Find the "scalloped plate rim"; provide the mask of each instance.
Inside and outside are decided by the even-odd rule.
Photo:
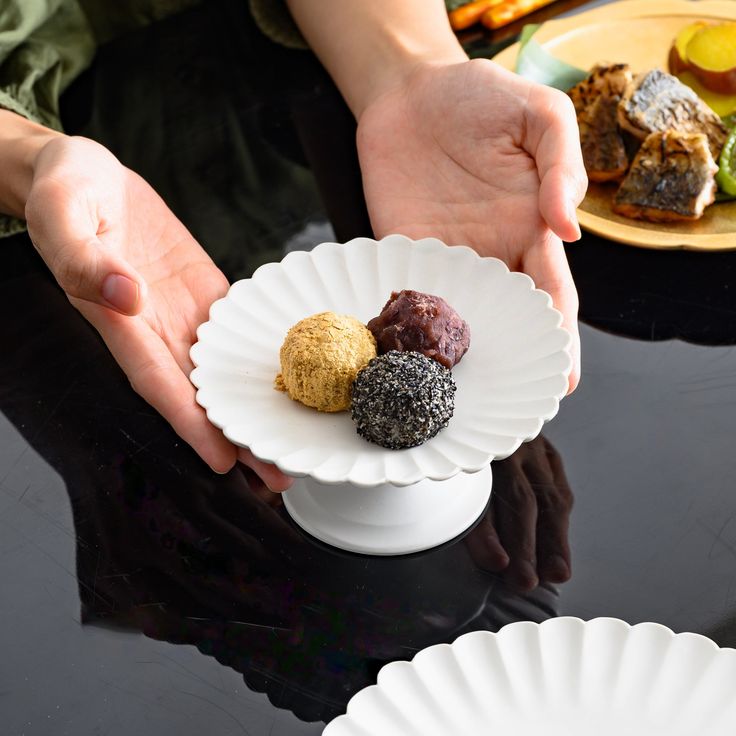
[[[423,238],[415,240],[399,234],[391,234],[379,240],[362,237],[355,238],[343,244],[332,241],[321,243],[310,251],[294,251],[285,255],[282,261],[264,264],[257,269],[249,279],[242,279],[232,284],[227,294],[214,302],[210,307],[208,320],[196,329],[197,341],[191,346],[189,354],[194,366],[189,378],[195,387],[197,401],[204,409],[210,422],[221,430],[229,440],[238,446],[250,449],[254,456],[260,460],[274,464],[281,470],[294,477],[310,477],[327,485],[336,485],[345,483],[366,488],[389,483],[398,486],[407,486],[418,482],[414,473],[408,481],[406,475],[372,474],[368,480],[351,471],[338,477],[319,472],[319,467],[310,467],[299,470],[284,467],[279,458],[268,453],[259,451],[257,441],[250,445],[228,433],[228,423],[220,420],[217,415],[217,408],[201,400],[201,361],[197,361],[197,355],[202,349],[203,327],[210,322],[217,304],[228,301],[231,290],[238,284],[260,281],[268,271],[290,259],[307,256],[313,258],[323,252],[353,245],[357,247],[363,243],[376,246],[393,240],[412,248],[431,252],[436,251],[446,253],[451,258],[470,258],[494,263],[494,268],[500,268],[505,277],[513,277],[517,284],[523,284],[530,294],[542,294],[545,302],[539,309],[556,313],[555,325],[546,331],[560,335],[560,344],[549,355],[565,355],[565,367],[549,378],[560,378],[560,390],[545,397],[554,401],[553,410],[537,417],[535,431],[516,436],[510,450],[499,453],[488,452],[478,461],[461,465],[454,461],[451,469],[445,472],[427,472],[422,478],[439,481],[449,479],[461,473],[476,473],[493,460],[508,457],[523,443],[536,437],[545,423],[551,420],[559,410],[560,403],[567,393],[567,380],[574,364],[569,351],[573,336],[562,326],[563,316],[553,305],[551,295],[536,287],[531,277],[524,273],[511,271],[502,260],[491,256],[482,256],[469,246],[463,245],[448,246],[437,238]]]
[[[453,650],[458,644],[481,639],[496,641],[511,637],[516,629],[533,627],[542,633],[573,624],[579,632],[593,625],[619,626],[625,629],[628,637],[634,630],[655,631],[666,634],[670,641],[679,638],[695,638],[709,646],[714,656],[723,653],[727,656],[736,657],[736,649],[728,647],[721,647],[709,637],[693,632],[675,632],[664,624],[648,621],[631,624],[619,618],[601,616],[586,620],[575,616],[558,616],[547,619],[541,623],[527,620],[515,621],[505,625],[496,632],[485,630],[478,630],[462,634],[450,643],[442,642],[428,646],[415,653],[410,660],[395,660],[384,665],[377,674],[376,683],[365,687],[353,695],[347,704],[345,713],[329,722],[323,732],[324,736],[329,736],[344,723],[355,723],[360,729],[360,723],[351,711],[355,711],[355,704],[369,692],[382,692],[386,686],[381,682],[387,678],[384,673],[396,668],[409,666],[413,669],[418,658],[423,661],[432,657],[433,652],[445,649]]]

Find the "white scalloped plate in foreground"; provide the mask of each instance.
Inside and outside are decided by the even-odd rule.
[[[323,736],[525,736],[732,736],[736,733],[736,649],[719,649],[711,640],[697,634],[675,634],[664,626],[648,622],[632,626],[611,617],[587,621],[563,616],[538,624],[527,622],[512,623],[495,634],[483,631],[466,634],[451,644],[434,645],[418,653],[411,662],[393,662],[380,670],[376,684],[357,693],[348,704],[346,714],[329,723]]]
[[[535,438],[545,421],[553,417],[566,390],[571,361],[567,352],[569,337],[547,293],[536,289],[528,275],[510,272],[499,259],[479,257],[472,249],[461,246],[448,247],[434,238],[415,242],[395,234],[378,242],[362,237],[343,245],[326,242],[310,252],[292,252],[281,261],[260,267],[251,278],[234,283],[225,297],[212,305],[209,321],[200,327],[190,355],[196,367],[190,378],[198,389],[197,400],[207,411],[208,417],[232,441],[293,476],[311,476],[321,483],[348,483],[360,486],[409,485],[424,479],[445,480],[461,471],[477,472],[495,458],[508,456],[524,441]],[[392,292],[408,288],[443,296],[471,326],[471,347],[453,372],[457,385],[455,413],[448,427],[422,446],[394,452],[368,443],[357,435],[348,413],[326,414],[309,409],[273,389],[273,381],[279,369],[279,350],[288,329],[305,316],[327,310],[349,314],[365,322],[378,314]]]

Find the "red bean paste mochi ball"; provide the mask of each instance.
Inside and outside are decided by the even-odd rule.
[[[376,339],[379,355],[393,350],[418,352],[450,369],[460,361],[470,344],[470,327],[446,301],[440,297],[412,290],[394,291],[379,315],[368,322],[367,326]]]

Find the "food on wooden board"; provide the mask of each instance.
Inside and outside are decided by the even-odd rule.
[[[706,136],[701,133],[685,133],[669,130],[664,132],[654,132],[647,137],[638,152],[627,175],[615,195],[613,206],[614,211],[625,216],[653,221],[695,220],[701,217],[706,206],[714,202],[716,187],[714,176],[718,169],[712,157]]]

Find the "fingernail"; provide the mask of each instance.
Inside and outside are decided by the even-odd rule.
[[[577,208],[571,201],[568,205],[568,218],[570,222],[574,225],[576,233],[575,241],[580,240],[582,236],[581,230],[578,222],[577,215]]]
[[[510,559],[507,554],[503,550],[496,547],[491,547],[484,555],[482,559],[483,564],[483,568],[492,573],[501,573],[509,567]]]
[[[119,311],[125,313],[130,313],[134,312],[138,304],[139,296],[139,285],[134,281],[125,276],[118,274],[110,274],[104,280],[102,285],[101,294],[103,298],[110,306]]]
[[[564,582],[570,577],[570,570],[566,561],[559,555],[553,555],[550,559],[548,563],[547,569],[552,582]]]
[[[532,590],[537,587],[539,581],[536,569],[529,561],[521,561],[516,565],[517,579],[517,583],[519,587],[526,591]]]
[[[280,494],[284,493],[289,490],[292,484],[282,484],[287,486],[285,488],[281,486],[275,488],[264,481],[264,484],[268,490],[272,493],[276,494]]]

